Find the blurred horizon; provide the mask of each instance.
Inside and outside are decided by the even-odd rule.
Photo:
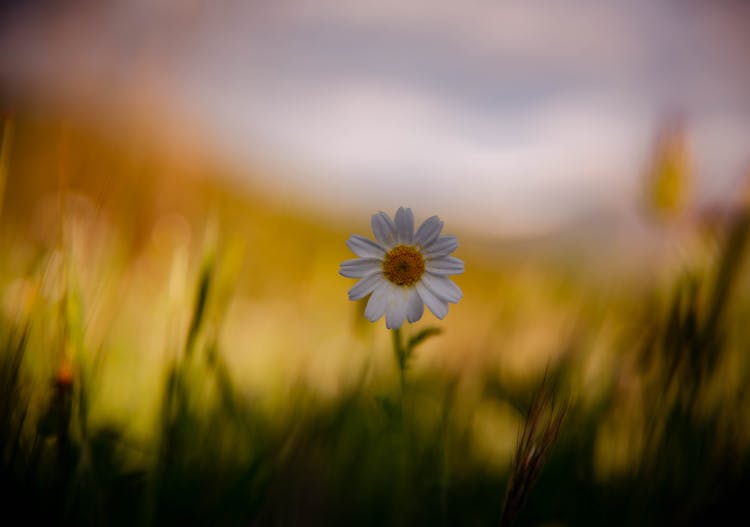
[[[426,214],[437,211],[459,229],[484,238],[528,238],[590,227],[632,225],[659,136],[675,122],[681,123],[695,207],[732,202],[744,184],[750,162],[750,71],[746,68],[750,47],[750,7],[741,2],[604,2],[547,0],[541,3],[467,3],[327,2],[135,2],[11,3],[0,16],[0,69],[6,113],[32,106],[56,108],[117,138],[157,138],[177,156],[204,156],[226,165],[238,184],[332,221],[407,205]]]

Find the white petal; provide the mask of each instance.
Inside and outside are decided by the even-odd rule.
[[[356,254],[361,257],[379,258],[382,259],[385,254],[385,250],[378,244],[357,234],[350,236],[346,243],[349,248]]]
[[[441,236],[432,243],[428,247],[424,247],[425,254],[430,258],[434,258],[447,255],[454,251],[458,246],[457,239],[453,236]]]
[[[443,222],[436,216],[432,216],[423,222],[417,230],[413,240],[414,243],[423,247],[429,246],[439,235],[443,227]]]
[[[413,214],[410,208],[400,207],[395,216],[395,225],[397,230],[399,242],[411,245],[414,233],[414,219]]]
[[[381,273],[377,272],[364,277],[360,280],[349,290],[348,294],[350,300],[358,300],[364,297],[370,293],[380,284],[384,282],[384,280]]]
[[[426,270],[431,273],[445,276],[459,274],[464,272],[464,262],[457,258],[449,256],[445,256],[429,260],[426,263]]]
[[[350,278],[361,278],[379,270],[382,268],[382,261],[375,258],[358,258],[354,259],[348,260],[340,264],[340,268],[339,273],[343,276]]]
[[[416,289],[414,288],[409,288],[407,311],[406,315],[408,322],[412,323],[418,321],[422,316],[424,309],[424,304]]]
[[[368,301],[365,311],[365,316],[369,321],[374,322],[384,315],[388,298],[389,289],[385,283],[377,285]]]
[[[449,302],[454,303],[458,302],[462,297],[463,295],[459,287],[447,277],[434,275],[428,272],[422,275],[421,280],[429,290],[442,299]]]
[[[371,217],[371,224],[373,232],[377,240],[386,248],[390,248],[397,242],[397,231],[395,225],[388,215],[381,211]]]
[[[443,319],[446,315],[448,311],[448,304],[444,301],[435,295],[421,282],[417,282],[416,288],[421,298],[433,314],[439,319]]]
[[[386,327],[389,329],[397,329],[401,327],[408,311],[408,296],[405,294],[406,290],[400,287],[392,286],[388,294],[388,298],[385,315],[386,317]]]

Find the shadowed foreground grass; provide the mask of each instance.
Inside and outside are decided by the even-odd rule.
[[[47,524],[96,525],[714,525],[731,513],[744,514],[744,497],[750,488],[747,341],[750,310],[745,259],[749,220],[746,212],[735,214],[712,240],[713,248],[662,281],[645,281],[648,287],[597,290],[582,277],[554,280],[555,266],[535,268],[518,288],[507,287],[508,317],[489,295],[473,318],[451,313],[435,332],[429,321],[408,331],[394,357],[382,328],[339,316],[328,299],[346,305],[344,292],[315,284],[318,270],[282,264],[315,253],[324,273],[334,274],[340,255],[329,248],[346,239],[306,226],[300,250],[262,244],[269,228],[287,234],[294,220],[243,215],[245,209],[224,197],[218,214],[209,214],[199,252],[179,249],[186,232],[195,232],[177,217],[151,217],[143,204],[113,203],[136,217],[118,227],[107,227],[103,211],[87,212],[96,219],[81,224],[68,181],[58,189],[57,230],[35,236],[20,211],[33,192],[4,173],[11,211],[4,215],[2,278],[4,308],[0,324],[0,509],[5,517]],[[548,310],[568,312],[574,322],[540,367],[519,375],[502,360],[522,352],[521,336],[553,330],[524,319],[529,283]],[[502,271],[483,269],[467,258],[466,304],[504,279]],[[137,248],[153,223],[156,240],[171,239],[165,272],[149,265],[143,249],[124,249],[126,239]],[[308,309],[311,324],[289,315],[280,327],[268,314],[277,295],[319,310]],[[260,323],[247,333],[227,329],[237,312],[237,295],[257,301],[244,311],[275,328],[268,337]],[[359,359],[345,369],[323,368],[331,358],[330,341]],[[243,366],[229,350],[231,346],[249,354],[265,352],[273,359]],[[294,332],[309,347],[291,356],[280,343]],[[478,346],[507,349],[501,360],[476,360]],[[425,359],[441,353],[467,363],[452,368]],[[244,256],[236,243],[238,232],[257,237]],[[299,362],[293,381],[276,367]],[[31,160],[20,151],[16,166],[30,171]],[[402,385],[396,361],[406,366]],[[256,386],[262,376],[276,381]],[[314,285],[293,292],[303,282]]]

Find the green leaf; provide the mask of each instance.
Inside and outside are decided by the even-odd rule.
[[[442,333],[441,329],[437,327],[429,327],[422,330],[408,340],[407,347],[408,352],[410,352],[428,338]]]

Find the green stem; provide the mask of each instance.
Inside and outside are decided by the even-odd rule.
[[[399,370],[400,378],[400,385],[399,408],[401,415],[403,412],[403,400],[405,388],[406,351],[403,347],[400,328],[392,330],[394,353]]]

